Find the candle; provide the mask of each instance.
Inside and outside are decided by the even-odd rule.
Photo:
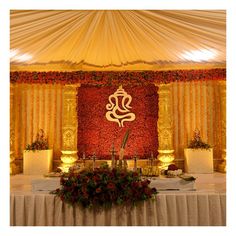
[[[114,167],[115,169],[115,154],[114,143],[112,143],[111,156],[112,154],[112,166],[111,164],[113,170]]]
[[[151,152],[151,166],[153,166],[153,158],[154,160],[153,156],[153,152]]]
[[[83,165],[85,169],[85,163],[86,157],[85,156],[85,152],[83,152],[83,158],[82,156],[83,161]]]
[[[134,170],[136,173],[137,169],[137,158],[135,154],[134,159]]]
[[[94,152],[93,157],[93,171],[95,168],[95,162],[96,156]]]

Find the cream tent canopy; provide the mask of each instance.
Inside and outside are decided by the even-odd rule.
[[[183,10],[179,11],[175,10],[107,10],[109,11],[101,10],[97,11],[93,10],[13,10],[10,14],[10,24],[11,70],[36,70],[40,71],[55,70],[124,70],[128,69],[142,70],[149,69],[153,70],[166,69],[210,67],[225,67],[226,55],[226,16],[225,11],[211,11]]]

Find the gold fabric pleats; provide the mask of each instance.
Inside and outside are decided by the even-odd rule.
[[[220,94],[220,87],[219,82],[215,81],[204,81],[202,82],[178,82],[172,83],[173,114],[174,116],[173,120],[174,126],[174,144],[175,154],[177,159],[184,159],[184,150],[188,145],[193,136],[193,132],[195,129],[199,129],[201,134],[202,140],[208,143],[213,146],[214,150],[214,159],[221,159],[221,117]]]
[[[15,133],[14,152],[17,159],[22,159],[23,151],[27,144],[31,144],[35,140],[37,132],[42,128],[45,132],[48,137],[49,143],[50,148],[52,148],[54,153],[54,159],[58,159],[60,157],[61,145],[62,109],[62,85],[47,85],[45,84],[41,85],[35,84],[31,85],[27,84],[16,84],[14,92],[14,106],[15,127],[14,129]]]

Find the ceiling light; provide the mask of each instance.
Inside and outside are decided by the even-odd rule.
[[[19,51],[17,49],[14,49],[10,50],[10,57],[11,59],[15,57],[18,53]]]
[[[186,60],[198,62],[204,61],[208,61],[213,59],[215,58],[217,54],[216,50],[212,49],[202,49],[200,50],[194,50],[185,52],[180,56]]]
[[[10,58],[11,62],[24,62],[28,61],[32,59],[32,56],[30,54],[26,53],[20,53],[18,49],[14,49],[10,50]]]

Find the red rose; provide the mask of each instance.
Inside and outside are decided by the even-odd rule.
[[[146,180],[142,181],[142,186],[144,187],[149,186],[147,185],[151,182],[149,180]]]
[[[96,182],[101,180],[100,176],[96,175],[93,177],[94,182],[95,181]]]
[[[173,170],[178,170],[178,167],[176,165],[172,164],[171,163],[168,167],[168,170],[175,171]]]
[[[148,195],[150,195],[152,191],[150,188],[146,187],[144,190],[144,193]]]
[[[132,185],[132,187],[136,188],[140,187],[140,183],[138,182],[134,182],[130,185]]]
[[[81,188],[82,192],[83,193],[87,193],[87,187],[86,186],[82,186],[82,190]]]
[[[111,190],[115,189],[115,187],[114,183],[110,182],[109,182],[107,186],[108,189],[113,189]]]
[[[96,193],[100,193],[101,192],[101,188],[96,188]]]

